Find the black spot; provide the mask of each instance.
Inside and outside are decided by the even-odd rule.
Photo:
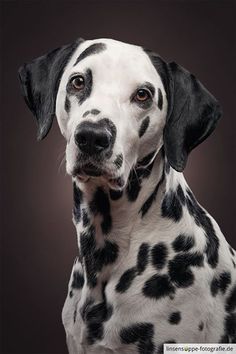
[[[88,47],[80,54],[75,63],[74,66],[76,65],[82,60],[91,55],[100,53],[106,49],[106,45],[103,43],[94,43]]]
[[[147,266],[148,262],[149,249],[149,245],[146,243],[142,243],[140,247],[139,246],[139,250],[137,258],[137,271],[139,275],[143,273]]]
[[[201,321],[198,326],[199,331],[202,331],[204,328],[204,323]]]
[[[122,154],[118,154],[115,159],[114,162],[113,162],[117,169],[120,169],[122,167],[123,161],[123,156]]]
[[[128,200],[133,202],[134,201],[136,200],[141,189],[141,180],[137,175],[137,173],[135,169],[132,169],[129,176],[128,181],[128,185],[126,191],[128,198]]]
[[[90,307],[87,307],[86,311],[84,312],[84,316],[83,320],[86,322],[98,322],[96,323],[104,322],[111,318],[113,310],[111,305],[106,305],[108,304],[104,301],[102,302],[97,304]]]
[[[153,354],[155,348],[153,342],[154,328],[153,324],[149,323],[137,323],[125,328],[123,328],[120,332],[120,334],[121,342],[125,344],[137,344],[138,353],[143,354]]]
[[[128,180],[128,185],[126,189],[127,196],[129,201],[134,202],[137,198],[141,189],[141,186],[143,178],[148,178],[148,177],[151,173],[154,164],[153,160],[150,164],[150,157],[154,153],[151,153],[145,157],[140,161],[137,164],[130,172]],[[144,167],[143,166],[144,161],[149,161],[149,165]]]
[[[78,271],[74,271],[73,274],[73,280],[71,286],[74,289],[81,289],[83,287],[84,283],[84,278],[83,274],[82,274]]]
[[[161,92],[160,88],[158,88],[158,107],[161,111],[163,107],[163,99],[162,90]]]
[[[153,247],[151,251],[152,261],[153,266],[158,270],[162,269],[165,265],[166,263],[168,252],[166,245],[163,243],[158,243]]]
[[[162,214],[162,216],[168,218],[172,219],[176,222],[178,222],[181,218],[183,213],[182,208],[182,206],[176,193],[172,191],[169,191],[165,196],[163,200],[161,208]]]
[[[173,242],[172,244],[173,248],[176,252],[184,252],[188,251],[194,246],[195,242],[194,238],[190,236],[188,236],[184,234],[179,234]]]
[[[139,130],[139,137],[141,138],[145,133],[150,123],[150,119],[148,115],[142,122]]]
[[[211,290],[212,296],[216,296],[219,290],[220,291],[224,294],[231,282],[231,274],[228,272],[223,272],[217,277],[213,278],[212,282],[211,283]]]
[[[181,320],[181,314],[178,310],[178,312],[174,312],[170,314],[168,321],[172,324],[174,325],[175,323],[175,325],[179,323]]]
[[[233,312],[236,308],[236,284],[231,290],[230,294],[229,295],[226,300],[226,311],[229,312]]]
[[[102,270],[103,267],[115,262],[118,256],[119,248],[117,244],[106,239],[103,247],[96,249],[95,230],[92,225],[85,231],[81,232],[80,237],[80,241],[81,255],[84,259],[86,273],[88,285],[91,287],[95,287],[97,284],[97,273]]]
[[[82,201],[82,194],[81,190],[77,186],[75,182],[73,184],[73,196],[74,200],[73,213],[76,224],[77,223],[80,221],[81,217],[81,210],[80,206]]]
[[[95,238],[95,230],[93,226],[91,225],[88,229],[81,232],[80,237],[80,245],[81,253],[82,257],[86,256],[89,252],[89,254],[91,253],[93,254],[95,250],[96,245]]]
[[[185,195],[182,188],[180,184],[179,184],[176,191],[177,193],[177,195],[180,201],[184,206],[185,204]]]
[[[166,275],[154,275],[145,282],[143,289],[143,294],[148,297],[156,299],[157,299],[175,294],[175,289],[173,285],[172,285],[168,276]]]
[[[165,178],[165,174],[163,169],[163,172],[161,178],[157,184],[155,188],[152,193],[144,203],[139,211],[139,213],[141,213],[142,218],[143,218],[151,207],[153,203],[156,199],[157,194],[161,185],[163,182]]]
[[[71,106],[71,104],[69,99],[66,95],[65,104],[65,106],[64,107],[66,112],[69,113]]]
[[[215,297],[217,295],[218,291],[218,280],[217,278],[213,278],[211,284],[210,288],[212,296]]]
[[[137,272],[136,267],[133,267],[124,272],[120,278],[119,281],[116,286],[116,291],[120,293],[124,293],[131,285],[134,279],[137,274]]]
[[[169,262],[169,273],[171,281],[178,287],[182,287],[184,288],[189,286],[193,284],[194,280],[194,276],[192,272],[189,268],[191,266],[199,267],[203,266],[203,255],[198,252],[193,252],[195,253],[181,253],[177,255],[170,261]]]
[[[115,262],[118,256],[119,247],[118,246],[116,243],[106,240],[105,242],[105,246],[103,248],[97,249],[94,253],[93,258],[94,266],[96,270],[97,271],[101,271],[102,267],[110,264]]]
[[[232,256],[234,256],[234,251],[232,247],[230,246],[229,245],[229,250]]]
[[[84,112],[83,117],[82,115],[83,118],[90,114],[90,113],[89,109],[88,111]]]
[[[97,115],[101,112],[97,109],[93,109],[89,112],[94,115]]]
[[[96,191],[93,198],[92,202],[90,203],[90,207],[91,211],[95,214],[99,213],[103,216],[103,220],[101,224],[101,228],[103,233],[106,234],[110,232],[112,225],[112,220],[110,212],[110,204],[108,196],[104,191],[103,189],[99,187]]]
[[[83,227],[87,227],[88,226],[90,221],[89,220],[88,214],[87,213],[85,209],[82,209],[82,221]]]
[[[219,255],[218,256],[219,241],[215,233],[212,223],[210,219],[206,214],[205,212],[196,201],[193,195],[189,189],[188,192],[188,197],[186,198],[186,202],[189,213],[194,217],[195,222],[197,225],[202,227],[205,232],[206,240],[206,247],[205,251],[207,256],[207,260],[211,267],[214,268],[216,267],[218,263],[218,259]]]
[[[236,343],[236,313],[232,314],[229,314],[225,319],[225,330],[226,334],[230,337],[232,343]]]
[[[234,268],[236,268],[236,264],[232,258],[232,263]]]
[[[94,344],[97,340],[101,340],[102,339],[104,334],[103,325],[102,323],[94,322],[90,323],[88,323],[87,329],[88,333],[87,338],[89,346],[90,345]]]
[[[88,285],[91,287],[95,287],[97,284],[96,267],[94,261],[94,254],[96,246],[95,237],[95,230],[93,226],[90,226],[87,231],[85,231],[81,232],[80,237],[80,243],[81,255],[84,259],[86,274]]]
[[[117,200],[121,198],[123,194],[123,191],[121,190],[115,190],[111,189],[109,190],[110,198],[113,200]]]
[[[77,313],[77,309],[74,310],[73,319],[74,324],[76,321]]]
[[[82,318],[85,323],[86,321],[86,317],[89,310],[92,305],[93,305],[94,301],[93,299],[89,298],[87,298],[84,303],[82,307],[80,309],[80,313]]]
[[[69,295],[70,298],[74,297],[73,296],[73,292],[74,291],[70,290]]]
[[[95,304],[91,298],[86,300],[83,306],[80,311],[82,319],[87,325],[87,329],[88,333],[87,338],[89,344],[93,344],[97,340],[102,339],[103,335],[103,323],[111,318],[113,311],[113,309],[111,305],[107,303],[105,292],[106,283],[102,283],[102,291],[103,301],[99,303]]]

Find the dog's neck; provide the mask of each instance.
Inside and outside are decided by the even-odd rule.
[[[127,254],[133,238],[137,237],[137,232],[132,232],[142,226],[142,230],[147,226],[150,218],[156,222],[161,218],[163,199],[165,195],[172,191],[177,191],[178,187],[186,183],[182,174],[175,171],[169,165],[162,150],[160,150],[153,161],[149,162],[151,154],[141,161],[139,165],[130,172],[129,180],[125,189],[121,192],[116,192],[112,190],[106,185],[98,185],[95,178],[86,183],[74,182],[74,221],[77,229],[79,250],[89,284],[89,288],[95,288],[98,282],[102,283],[106,282],[109,277],[107,270],[108,267],[111,272],[111,264],[116,265],[118,258],[121,263]],[[142,239],[137,241],[141,244],[144,240]]]

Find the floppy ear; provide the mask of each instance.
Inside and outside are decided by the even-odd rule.
[[[19,72],[19,76],[21,84],[21,88],[25,101],[29,108],[36,118],[38,130],[37,135],[38,139],[41,140],[47,135],[51,127],[55,113],[55,106],[57,93],[61,77],[65,67],[72,55],[74,51],[83,40],[80,38],[71,44],[60,47],[36,59],[31,62],[20,67]]]
[[[168,77],[167,97],[169,106],[166,124],[164,130],[164,148],[169,164],[177,171],[182,172],[186,166],[188,154],[194,148],[207,138],[213,131],[219,118],[221,117],[222,113],[221,109],[217,101],[197,79],[185,69],[173,62],[167,65]]]

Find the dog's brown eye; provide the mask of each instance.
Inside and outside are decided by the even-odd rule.
[[[146,101],[150,98],[150,94],[148,90],[144,89],[139,89],[136,94],[135,98],[138,102],[142,102]]]
[[[76,90],[80,90],[84,88],[84,84],[85,85],[83,76],[77,76],[73,78],[71,82],[73,86]]]

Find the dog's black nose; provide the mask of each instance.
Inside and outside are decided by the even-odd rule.
[[[75,132],[75,136],[74,136],[76,144],[82,152],[91,155],[99,154],[105,151],[109,151],[111,147],[112,135],[108,127],[107,127],[102,124],[91,122],[82,122],[77,128]]]

